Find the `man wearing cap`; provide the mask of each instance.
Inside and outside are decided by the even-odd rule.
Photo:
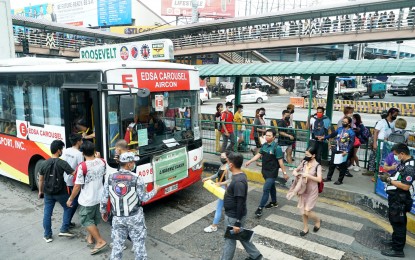
[[[155,183],[154,188],[151,192],[146,192],[146,187],[142,178],[136,174],[132,172],[136,166],[134,159],[136,154],[129,152],[120,154],[119,161],[121,167],[119,171],[109,175],[104,184],[104,190],[101,201],[101,213],[104,221],[108,221],[108,215],[106,210],[109,196],[111,200],[111,211],[113,215],[112,226],[112,234],[113,246],[111,255],[111,259],[122,259],[123,246],[128,234],[133,242],[135,252],[135,259],[147,259],[147,255],[145,245],[145,239],[147,234],[146,229],[143,210],[140,204],[149,200],[155,196],[160,189]]]

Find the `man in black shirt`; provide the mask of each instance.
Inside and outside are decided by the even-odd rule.
[[[390,249],[382,250],[380,254],[391,257],[405,257],[403,249],[404,249],[406,241],[407,221],[407,217],[406,213],[410,211],[413,205],[413,201],[411,193],[413,183],[415,176],[415,159],[410,155],[410,151],[407,145],[402,143],[397,143],[391,149],[394,155],[396,161],[400,161],[401,164],[398,172],[391,176],[388,174],[384,174],[379,176],[380,179],[388,184],[386,191],[388,195],[388,204],[389,208],[388,210],[389,220],[393,229],[392,238],[393,239],[381,241],[390,247]]]
[[[247,199],[248,186],[246,174],[242,172],[241,168],[243,161],[243,156],[239,153],[233,153],[233,152],[228,155],[228,164],[229,168],[232,173],[232,180],[227,189],[224,198],[225,220],[225,230],[227,226],[232,226],[235,233],[239,233],[245,222],[247,211],[246,203]],[[220,260],[231,260],[233,259],[236,246],[236,240],[225,238],[224,249]],[[253,259],[259,260],[262,259],[262,255],[252,242],[240,241],[249,256],[246,260]]]
[[[48,243],[52,242],[52,224],[51,220],[55,203],[58,202],[64,209],[62,225],[60,229],[59,236],[74,237],[73,233],[69,232],[69,228],[71,217],[71,210],[67,207],[66,202],[69,197],[64,180],[64,172],[74,174],[74,171],[67,162],[59,158],[62,154],[63,149],[65,145],[61,140],[55,140],[50,144],[51,158],[43,162],[39,172],[39,198],[44,198],[44,215],[43,219],[44,235],[44,240]],[[58,175],[57,181],[60,182],[61,189],[50,195],[46,190],[44,192],[45,179],[50,178],[49,176],[53,175],[54,167],[56,167],[56,171]]]

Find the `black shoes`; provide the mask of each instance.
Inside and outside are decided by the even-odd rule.
[[[401,258],[405,257],[405,255],[403,251],[396,251],[392,249],[387,249],[389,250],[382,250],[381,253],[383,255],[391,257],[403,257]]]
[[[300,233],[300,237],[301,235],[302,237],[308,234],[309,232],[308,230],[307,232],[301,231]]]
[[[347,177],[353,177],[353,175],[349,172],[348,172],[344,175]]]
[[[314,226],[313,231],[314,232],[318,232],[321,227],[322,223],[322,221],[320,218],[320,227],[318,227]]]
[[[337,181],[333,183],[335,184],[333,185],[342,185],[343,183],[339,181]]]
[[[331,182],[331,179],[329,178],[325,178],[324,177],[323,182]]]
[[[245,260],[262,260],[263,258],[262,254],[259,255],[259,256],[255,258],[250,258],[252,257],[245,258]]]
[[[258,207],[256,211],[255,210],[255,214],[257,217],[261,217],[262,215],[262,211],[263,209],[259,207]]]
[[[275,203],[271,202],[269,203],[264,207],[267,209],[273,208],[276,207],[274,208],[278,207],[278,203],[276,201]]]

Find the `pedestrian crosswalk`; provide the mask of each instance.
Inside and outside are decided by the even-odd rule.
[[[255,232],[253,242],[262,254],[265,259],[282,259],[286,260],[309,259],[339,259],[349,258],[344,256],[352,247],[361,246],[356,242],[355,233],[362,230],[364,221],[361,217],[345,209],[328,204],[318,202],[314,210],[322,220],[322,226],[318,232],[313,232],[313,221],[309,221],[309,234],[301,238],[299,233],[303,228],[303,224],[301,215],[295,201],[286,201],[285,203],[280,201],[280,207],[269,210],[265,210],[262,218],[258,219],[254,217],[252,206],[248,213],[246,226]],[[214,201],[162,227],[162,230],[174,236],[179,236],[181,232],[185,232],[188,227],[193,233],[197,224],[204,226],[212,221],[210,214],[214,212],[216,205],[216,201]],[[197,229],[200,235],[205,239],[212,239],[217,242],[223,239],[222,227],[219,225],[219,231],[214,234],[204,234],[202,228]],[[241,245],[238,241],[237,246],[239,254],[244,255],[242,243]],[[211,257],[213,259],[219,258],[220,250],[217,255]]]

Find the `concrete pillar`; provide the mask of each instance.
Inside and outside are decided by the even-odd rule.
[[[343,56],[343,60],[347,60],[349,59],[350,51],[350,46],[346,44],[344,44]]]
[[[0,55],[0,59],[6,59],[15,57],[15,48],[14,44],[13,31],[11,15],[10,0],[0,0]]]

